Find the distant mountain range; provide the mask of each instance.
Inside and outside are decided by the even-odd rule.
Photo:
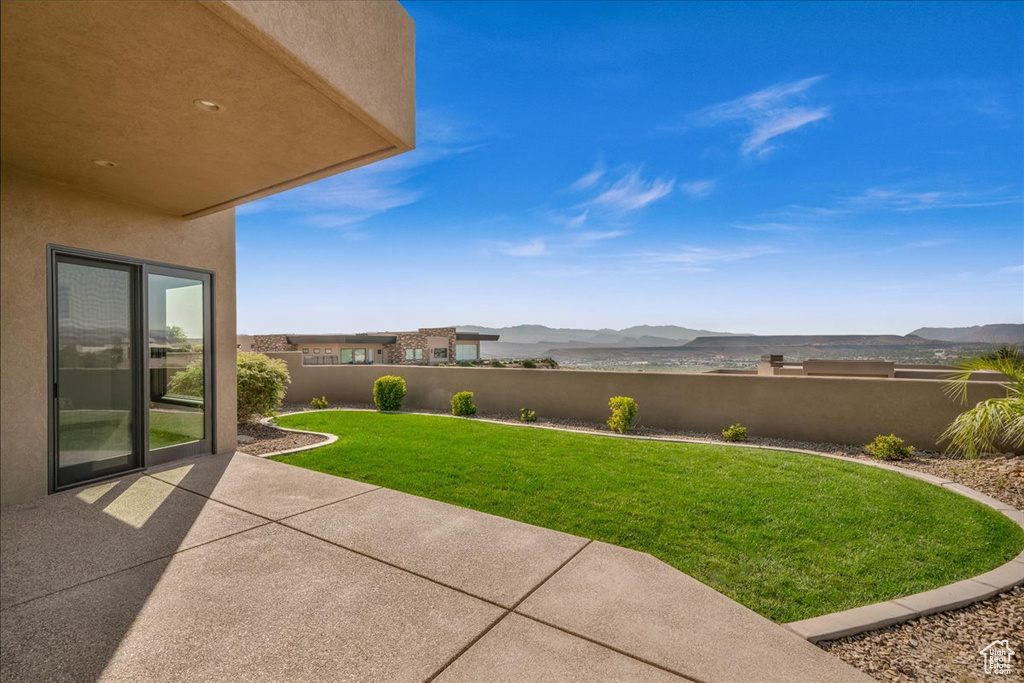
[[[923,327],[915,330],[910,334],[929,339],[953,342],[1011,344],[1024,345],[1024,324],[990,324],[978,326],[947,328],[935,328]]]
[[[665,326],[642,325],[619,330],[611,329],[552,328],[541,325],[521,325],[509,327],[493,328],[469,325],[460,325],[457,330],[487,334],[498,334],[502,338],[497,342],[485,342],[484,349],[488,355],[507,357],[530,357],[547,355],[547,351],[553,348],[637,348],[682,346],[699,337],[706,336],[743,336],[729,333],[689,328],[671,325]]]
[[[522,325],[499,328],[493,328],[470,325],[458,326],[459,331],[501,335],[499,342],[485,342],[482,351],[489,356],[526,358],[554,355],[563,356],[571,350],[630,349],[662,350],[685,347],[688,353],[720,353],[726,355],[757,355],[761,353],[812,354],[824,352],[853,354],[870,350],[924,348],[933,347],[935,341],[966,344],[1024,344],[1024,324],[996,324],[961,328],[921,328],[907,335],[761,335],[727,333],[671,325],[663,326],[642,325],[618,330],[612,329],[552,328],[541,325]]]

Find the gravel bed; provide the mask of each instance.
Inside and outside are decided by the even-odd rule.
[[[288,432],[263,424],[246,424],[237,426],[240,439],[237,447],[238,451],[257,456],[300,447],[314,445],[328,440],[321,435]]]
[[[1024,638],[1024,587],[1017,587],[1009,592],[958,610],[924,617],[893,627],[829,642],[818,643],[820,647],[879,680],[894,683],[956,683],[993,680],[1024,681]],[[1009,639],[1009,645],[1019,653],[1014,657],[1012,674],[1007,676],[985,675],[980,650],[996,639]]]

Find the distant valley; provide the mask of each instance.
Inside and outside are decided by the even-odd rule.
[[[815,358],[846,359],[886,359],[901,363],[926,364],[951,364],[964,357],[989,351],[1003,344],[1024,345],[1024,324],[998,324],[963,328],[921,328],[907,335],[759,335],[719,332],[675,326],[638,326],[621,330],[607,329],[592,330],[525,325],[503,328],[459,326],[460,330],[502,335],[500,341],[483,343],[482,352],[485,357],[514,358],[553,357],[561,366],[589,369],[696,372],[718,367],[729,368],[752,367],[763,353],[781,354],[792,360]]]

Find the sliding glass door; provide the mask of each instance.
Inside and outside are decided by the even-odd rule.
[[[149,464],[210,452],[208,396],[210,391],[207,356],[209,352],[209,276],[166,268],[148,267],[147,272],[148,360],[148,426]]]
[[[52,486],[54,490],[168,461],[213,452],[211,301],[211,275],[205,273],[128,260],[54,250],[51,254],[51,373],[54,387],[51,415]]]
[[[140,355],[138,347],[138,267],[59,254],[55,261],[54,352],[55,481],[57,488],[141,467],[141,432],[138,407]]]

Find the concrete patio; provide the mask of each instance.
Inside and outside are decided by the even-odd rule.
[[[197,458],[4,509],[0,514],[0,676],[5,681],[251,680],[436,681],[868,681],[867,676],[701,583],[645,554],[243,454]]]

